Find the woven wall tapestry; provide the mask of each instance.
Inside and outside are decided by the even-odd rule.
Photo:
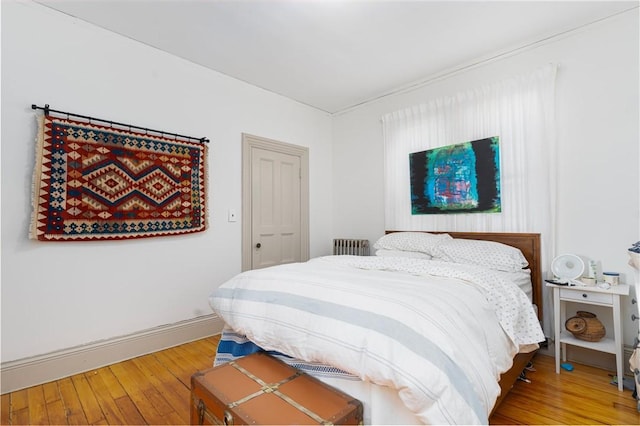
[[[166,236],[204,231],[207,227],[206,190],[206,170],[207,148],[205,144],[172,139],[49,116],[38,116],[39,126],[33,188],[33,214],[30,232],[30,238],[46,241],[105,240]]]

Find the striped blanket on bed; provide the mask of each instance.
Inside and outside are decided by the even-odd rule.
[[[290,264],[242,273],[218,288],[210,298],[211,307],[231,328],[266,350],[274,350],[303,361],[331,365],[366,381],[396,389],[401,400],[425,424],[476,424],[488,422],[488,416],[500,391],[498,383],[500,374],[511,367],[512,359],[521,345],[534,344],[544,339],[538,321],[526,296],[518,287],[483,267],[412,259],[345,256],[330,256],[303,263]]]

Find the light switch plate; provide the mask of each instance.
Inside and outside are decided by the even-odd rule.
[[[229,209],[228,212],[228,222],[236,222],[237,220],[237,214],[235,209]]]

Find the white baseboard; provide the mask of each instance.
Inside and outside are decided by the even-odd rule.
[[[6,362],[0,364],[0,381],[2,394],[52,381],[168,348],[214,335],[220,333],[223,327],[223,321],[213,314],[176,323],[145,330],[128,335],[57,351],[32,357]]]

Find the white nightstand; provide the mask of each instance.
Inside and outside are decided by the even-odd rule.
[[[566,348],[567,344],[609,353],[615,354],[618,380],[618,390],[623,391],[623,350],[620,297],[629,295],[629,286],[624,284],[615,285],[606,290],[593,286],[562,286],[546,283],[546,286],[553,289],[555,338],[555,351],[556,373],[560,374],[560,352],[562,346],[562,360],[566,362]],[[603,306],[612,308],[614,329],[612,338],[609,332],[604,338],[597,342],[586,341],[575,338],[564,326],[566,319],[566,309],[564,301]]]

